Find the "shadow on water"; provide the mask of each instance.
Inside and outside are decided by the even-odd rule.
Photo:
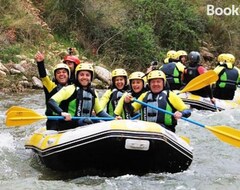
[[[145,173],[141,175],[129,174],[128,173],[120,174],[122,172],[118,171],[112,171],[108,173],[105,173],[101,170],[92,169],[84,171],[85,170],[67,171],[56,171],[52,169],[46,167],[38,156],[37,154],[32,152],[32,155],[30,159],[29,157],[29,165],[35,170],[37,170],[40,175],[38,177],[39,180],[56,181],[54,180],[73,181],[78,181],[78,183],[83,183],[86,185],[90,185],[83,179],[87,179],[88,182],[90,178],[93,181],[89,184],[92,184],[94,179],[94,183],[100,183],[106,179],[113,178],[111,179],[119,178],[123,176],[138,176],[139,178],[150,177],[154,177],[155,180],[162,180],[169,179],[173,176],[183,172],[173,173],[175,174],[169,173]]]
[[[80,177],[87,176],[89,175],[85,175],[83,171],[79,170],[75,171],[56,171],[46,167],[42,162],[38,156],[36,155],[38,154],[33,153],[31,158],[30,159],[30,163],[29,163],[31,167],[38,171],[41,175],[39,176],[39,180],[60,180],[67,181],[75,179]],[[97,177],[97,175],[92,175],[92,177]],[[101,178],[103,177],[98,177]],[[93,172],[94,174],[94,171]]]

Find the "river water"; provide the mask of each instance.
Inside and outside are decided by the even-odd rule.
[[[165,173],[153,174],[148,174],[143,176],[127,175],[116,177],[107,177],[90,176],[69,178],[67,174],[52,171],[44,167],[39,161],[32,151],[24,149],[24,144],[27,136],[31,135],[35,130],[44,125],[45,121],[41,120],[38,122],[27,126],[7,128],[5,124],[5,111],[13,105],[26,107],[32,109],[40,114],[44,114],[44,96],[43,91],[39,91],[9,95],[0,93],[0,124],[1,128],[0,135],[0,189],[7,190],[17,189],[32,190],[56,189],[73,190],[90,189],[98,190],[102,189],[107,190],[142,190],[146,189],[150,190],[160,189],[185,190],[203,190],[208,189],[215,190],[221,190],[225,189],[236,190],[240,189],[240,149],[233,147],[219,140],[208,129],[193,125],[186,121],[180,120],[176,133],[180,135],[188,137],[193,148],[193,162],[187,171],[174,174]],[[193,110],[191,119],[208,126],[226,125],[235,128],[240,129],[240,109],[234,109],[220,112],[216,112]]]

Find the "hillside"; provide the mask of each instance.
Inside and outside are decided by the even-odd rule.
[[[170,49],[183,49],[187,51],[196,50],[201,52],[205,59],[202,60],[211,68],[215,66],[215,57],[221,53],[226,52],[234,54],[238,60],[236,64],[239,64],[239,56],[240,42],[238,25],[240,17],[235,15],[216,15],[211,16],[207,15],[207,6],[210,2],[219,10],[229,10],[234,5],[238,6],[238,0],[229,2],[220,0],[212,2],[207,0],[196,1],[174,0],[161,0],[157,1],[151,0],[136,1],[118,0],[75,0],[77,1],[65,0],[56,1],[50,0],[14,0],[10,1],[4,0],[0,0],[1,7],[0,34],[0,60],[4,65],[10,62],[19,63],[19,59],[15,55],[23,55],[32,59],[37,50],[44,51],[51,66],[60,60],[59,54],[64,51],[69,47],[76,47],[79,53],[80,57],[84,56],[98,63],[103,63],[110,68],[123,67],[132,70],[137,68],[142,70],[146,68],[152,60],[162,61],[166,53]]]

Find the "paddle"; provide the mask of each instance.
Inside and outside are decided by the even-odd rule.
[[[131,116],[131,120],[134,120],[140,117],[141,115],[139,112],[138,114],[132,117]]]
[[[229,144],[233,146],[240,147],[240,130],[235,129],[228,126],[207,126],[190,119],[183,117],[180,118],[182,119],[189,122],[199,126],[205,128],[209,130],[219,139],[224,142]],[[147,106],[153,109],[172,115],[174,115],[173,113],[165,110],[161,108],[153,106],[153,105],[140,101],[136,99],[133,99],[133,102],[134,101],[145,106]]]
[[[57,120],[64,120],[64,117],[62,116],[45,116],[41,115],[30,109],[24,108],[21,111],[19,106],[17,109],[17,111],[14,111],[14,108],[11,108],[11,111],[7,111],[6,121],[6,125],[10,127],[11,126],[19,126],[31,124],[42,119]],[[72,117],[73,120],[78,119],[83,119],[88,118],[92,120],[114,120],[114,118],[112,117]]]
[[[198,76],[190,81],[179,93],[181,93],[193,91],[198,90],[211,84],[212,83],[216,82],[218,80],[218,76],[215,71],[211,70],[210,70],[205,73]]]
[[[6,116],[9,112],[14,111],[24,111],[22,110],[29,111],[29,110],[32,111],[30,109],[18,106],[14,106],[10,107],[6,112],[5,114]]]

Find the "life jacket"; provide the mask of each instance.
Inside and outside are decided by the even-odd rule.
[[[188,71],[184,74],[184,78],[183,82],[187,84],[189,82],[196,77],[200,75],[198,71],[198,67],[202,66],[201,65],[197,65],[195,66],[191,66],[187,67],[186,71],[187,70]]]
[[[237,86],[237,82],[238,80],[239,74],[238,70],[234,68],[232,69],[226,68],[228,67],[223,66],[223,68],[219,74],[218,73],[219,79],[216,83],[216,87],[230,89],[236,90]]]
[[[139,114],[140,113],[142,112],[140,111],[138,111],[131,114],[132,113],[129,113],[128,109],[125,109],[124,107],[123,111],[124,113],[122,115],[122,119],[130,119],[135,116]],[[146,88],[144,86],[143,88],[140,92],[136,93],[134,91],[130,90],[129,93],[131,93],[131,94],[134,98],[138,99],[142,93],[146,92]]]
[[[118,101],[119,101],[123,94],[123,92],[115,88],[113,89],[108,102],[107,105],[107,113],[112,116],[114,115],[114,111],[117,105]]]
[[[169,84],[181,84],[181,76],[180,72],[181,73],[178,68],[175,62],[169,62],[168,64],[164,64],[160,70],[164,72],[166,76],[166,78]]]
[[[178,123],[177,122],[172,115],[160,112],[158,110],[151,108],[147,106],[142,106],[141,112],[142,112],[141,116],[141,120],[155,122],[155,123],[164,124],[166,127],[171,128],[176,127],[174,126]],[[152,94],[152,92],[148,92],[144,98],[143,101],[155,107],[158,107],[170,112],[174,113],[176,110],[172,105],[168,99],[169,95],[169,90],[165,90],[156,95]]]
[[[79,87],[77,87],[73,94],[66,100],[65,100],[61,102],[60,107],[65,111],[69,113],[73,116],[77,116],[88,117],[92,115],[92,112],[94,107],[95,101],[95,97],[96,97],[94,89],[88,88],[90,89],[84,90],[83,88]]]

